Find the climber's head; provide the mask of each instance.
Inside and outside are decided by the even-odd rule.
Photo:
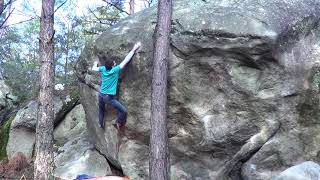
[[[104,56],[100,58],[101,65],[105,66],[106,70],[111,70],[116,64],[116,57],[108,57]]]
[[[113,62],[109,61],[105,61],[104,64],[104,65],[106,69],[107,70],[111,70],[113,66]]]

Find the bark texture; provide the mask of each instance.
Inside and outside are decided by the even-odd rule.
[[[37,123],[36,130],[36,147],[35,174],[33,178],[41,180],[51,179],[53,170],[53,154],[52,150],[53,142],[53,122],[54,118],[53,103],[53,96],[54,74],[54,46],[53,41],[54,31],[53,27],[54,23],[54,0],[43,0],[42,3],[41,24],[40,27],[40,57],[41,61],[40,78],[40,85],[39,102]]]
[[[150,178],[154,180],[165,180],[169,179],[170,175],[170,166],[169,157],[168,140],[167,117],[167,81],[168,65],[169,43],[169,39],[171,23],[172,5],[171,0],[160,0],[158,4],[158,8],[157,25],[155,31],[154,57],[153,68],[152,90],[151,113],[151,117],[150,154]]]
[[[4,0],[0,0],[0,15],[1,15],[4,9]]]
[[[135,4],[134,0],[130,0],[129,4],[130,8],[129,14],[134,14]]]

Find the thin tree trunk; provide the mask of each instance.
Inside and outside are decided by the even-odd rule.
[[[169,155],[167,121],[167,80],[169,45],[169,39],[171,23],[172,5],[172,0],[159,0],[158,5],[158,9],[157,24],[155,32],[154,57],[153,70],[152,89],[151,112],[151,121],[150,150],[150,179],[155,180],[166,180],[170,179],[170,168]]]
[[[12,0],[11,0],[7,3],[5,5],[3,0],[0,0],[0,7],[1,5],[2,2],[2,7],[1,6],[0,8],[2,8],[2,12],[1,10],[0,13],[0,38],[5,32],[5,31],[3,27],[4,27],[8,24],[8,20],[11,15],[12,14],[14,9],[12,10],[11,11],[12,5]],[[4,12],[7,11],[7,13]],[[2,15],[2,20],[1,18]]]
[[[130,16],[132,14],[134,14],[135,7],[135,3],[134,0],[130,0],[129,4],[130,8],[129,12]]]
[[[40,75],[40,88],[39,99],[38,116],[36,130],[36,154],[34,179],[41,180],[54,179],[52,178],[53,168],[53,154],[52,150],[53,142],[53,119],[54,115],[53,108],[53,96],[54,74],[54,46],[53,41],[54,31],[53,27],[54,21],[54,0],[42,0],[42,8],[40,30],[40,58],[41,62]]]
[[[2,15],[4,8],[4,0],[0,0],[0,17]]]
[[[69,36],[70,31],[68,30],[66,46],[66,53],[65,51],[66,56],[64,68],[64,72],[65,70],[64,75],[65,75],[64,80],[65,86],[67,83],[68,77],[67,79],[68,71],[68,64],[69,50],[69,40],[70,34]]]

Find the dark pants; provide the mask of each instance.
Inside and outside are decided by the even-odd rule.
[[[105,109],[105,103],[107,103],[118,110],[117,121],[115,121],[121,125],[121,126],[125,125],[126,121],[127,112],[127,108],[123,105],[116,99],[115,100],[114,95],[111,95],[99,93],[99,121],[100,127],[104,128],[105,123],[104,119]]]

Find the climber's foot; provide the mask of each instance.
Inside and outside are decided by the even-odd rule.
[[[125,124],[115,123],[117,122],[113,123],[113,126],[120,132],[124,132],[125,128]]]
[[[104,125],[103,127],[100,123],[98,124],[99,128],[104,129]]]
[[[113,123],[112,125],[118,130],[119,130],[118,123]]]

